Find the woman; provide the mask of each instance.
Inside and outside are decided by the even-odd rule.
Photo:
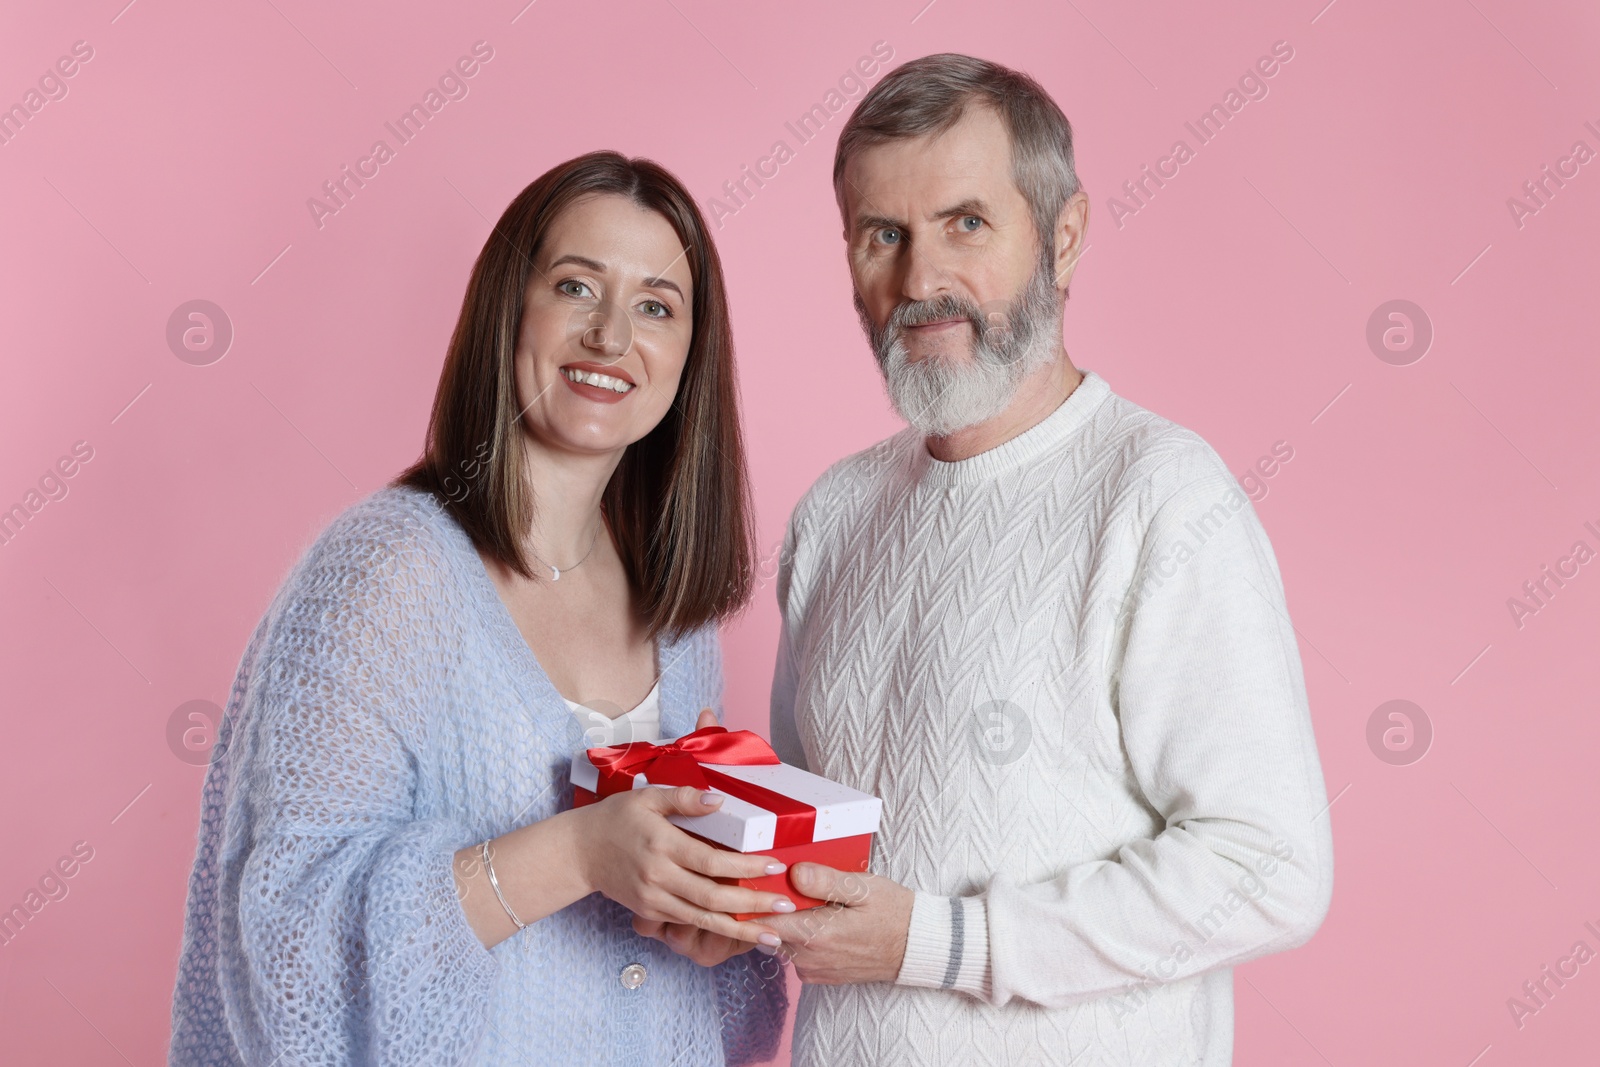
[[[785,898],[712,881],[782,871],[773,860],[712,849],[665,819],[716,810],[697,789],[640,789],[573,810],[570,757],[593,742],[677,736],[714,721],[722,680],[716,622],[743,605],[750,591],[750,522],[724,285],[718,258],[697,207],[676,179],[653,163],[604,152],[565,162],[529,185],[506,210],[475,263],[439,385],[423,458],[392,485],[340,515],[297,565],[249,641],[208,771],[175,1003],[171,1064],[724,1064],[772,1056],[786,1008],[783,979],[770,929],[729,914],[794,910]],[[680,923],[672,948],[634,932],[634,914],[646,932]]]

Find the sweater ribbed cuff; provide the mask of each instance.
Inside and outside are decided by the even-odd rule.
[[[900,985],[953,989],[987,999],[992,988],[987,915],[984,897],[948,897],[917,891],[912,910],[903,962],[895,982]]]

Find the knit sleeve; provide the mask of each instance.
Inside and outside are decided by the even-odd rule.
[[[1275,557],[1258,517],[1219,457],[1201,441],[1152,478],[1148,526],[1130,549],[1138,558],[1111,651],[1111,695],[1129,768],[1146,800],[1165,822],[1161,833],[1128,841],[1110,858],[1076,864],[1050,880],[1023,885],[1001,876],[975,897],[916,899],[903,982],[959,988],[999,1005],[1016,998],[1054,1008],[1118,993],[1122,1010],[1137,1011],[1141,987],[1184,979],[1308,941],[1326,915],[1332,892],[1332,838],[1298,650]]]
[[[427,555],[401,531],[347,529],[324,536],[285,588],[253,688],[249,744],[231,753],[246,801],[231,808],[224,839],[247,833],[247,851],[222,899],[238,903],[231,920],[236,951],[224,954],[221,975],[229,1023],[247,1063],[451,1065],[466,1062],[485,1029],[498,964],[470,927],[455,890],[453,852],[471,842],[467,833],[450,818],[415,818],[420,768],[429,761],[418,706],[428,685],[427,650],[439,651],[429,624]]]

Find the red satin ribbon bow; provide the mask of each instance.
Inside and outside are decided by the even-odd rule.
[[[731,732],[720,726],[707,726],[665,745],[642,742],[588,749],[587,754],[600,773],[598,796],[602,797],[630,790],[633,776],[644,772],[652,784],[692,786],[703,789],[711,787],[700,763],[735,765],[773,765],[781,762],[768,744],[759,735],[747,730]]]
[[[708,726],[663,745],[644,742],[586,749],[587,754],[599,773],[597,798],[631,790],[634,776],[643,773],[651,784],[716,789],[778,814],[775,847],[811,842],[817,809],[783,795],[706,768],[702,764],[741,765],[775,765],[781,762],[772,748],[759,735],[747,730],[729,731],[720,726]]]

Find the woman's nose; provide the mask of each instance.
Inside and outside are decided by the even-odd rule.
[[[582,343],[585,348],[612,360],[618,359],[630,350],[632,342],[632,323],[624,309],[611,302],[604,302],[587,312],[587,323],[582,334]]]

